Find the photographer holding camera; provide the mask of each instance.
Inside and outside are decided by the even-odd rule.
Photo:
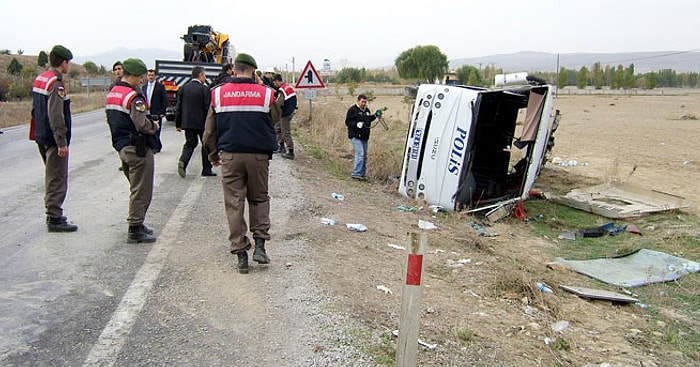
[[[352,142],[354,150],[354,158],[353,169],[350,178],[361,181],[366,181],[366,167],[368,143],[370,135],[371,122],[382,115],[382,110],[377,110],[373,115],[367,106],[367,96],[361,93],[357,98],[356,104],[350,107],[347,112],[345,121],[348,131],[348,137]]]

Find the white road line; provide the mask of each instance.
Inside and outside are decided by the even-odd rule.
[[[113,366],[130,332],[137,317],[144,305],[149,292],[158,276],[171,249],[171,244],[175,242],[186,219],[193,207],[202,190],[204,180],[195,179],[192,183],[159,236],[143,265],[136,275],[110,320],[84,362],[82,366]]]

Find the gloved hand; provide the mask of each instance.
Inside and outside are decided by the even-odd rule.
[[[376,111],[374,115],[377,117],[381,117],[383,112],[381,109],[380,109],[376,110]]]
[[[363,122],[359,122],[356,124],[357,128],[361,128],[360,129],[364,126],[364,123]]]

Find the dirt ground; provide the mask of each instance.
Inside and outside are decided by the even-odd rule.
[[[421,349],[418,357],[420,366],[544,366],[567,365],[577,366],[609,364],[615,366],[687,366],[699,363],[657,340],[663,339],[663,325],[652,325],[646,310],[632,305],[621,306],[606,302],[591,302],[560,292],[554,295],[541,294],[528,285],[537,279],[545,279],[555,284],[572,283],[586,286],[588,279],[572,272],[546,269],[552,248],[558,246],[556,240],[534,237],[527,223],[512,219],[499,222],[487,229],[496,237],[479,237],[467,223],[473,219],[463,214],[434,214],[425,209],[414,212],[398,212],[397,205],[418,205],[398,195],[395,183],[379,181],[359,182],[331,176],[321,160],[315,159],[298,143],[294,174],[302,177],[307,204],[292,221],[298,226],[298,235],[315,245],[314,255],[326,290],[336,301],[337,311],[352,316],[370,335],[371,353],[379,357],[396,344],[386,336],[398,327],[401,305],[402,276],[407,253],[388,245],[405,245],[408,232],[421,232],[417,225],[419,219],[431,221],[439,228],[428,232],[429,242],[421,310],[420,339],[439,346],[434,350]],[[548,163],[537,183],[538,188],[565,190],[605,181],[621,181],[686,197],[692,206],[684,211],[700,214],[700,193],[697,182],[700,177],[700,153],[696,141],[700,134],[700,94],[670,96],[563,96],[555,99],[555,106],[563,115],[551,157],[578,161],[578,166],[562,167]],[[393,108],[398,118],[405,119],[402,97],[380,97],[376,100]],[[349,232],[344,223],[364,223],[369,230],[363,233]],[[558,321],[569,321],[569,326],[561,335],[550,328]],[[321,224],[320,217],[335,218],[339,224],[333,227]],[[331,199],[331,191],[344,194],[344,201]],[[378,285],[390,288],[391,293],[379,290]]]

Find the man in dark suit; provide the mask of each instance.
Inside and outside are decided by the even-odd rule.
[[[153,69],[148,69],[147,74],[147,83],[143,83],[143,92],[147,99],[148,105],[148,115],[151,120],[158,123],[161,127],[162,118],[165,117],[167,105],[167,94],[164,86],[157,80],[155,70]],[[160,152],[162,145],[160,142],[160,131],[159,129],[156,135],[157,139],[157,148],[154,149],[154,153]]]
[[[202,141],[203,134],[205,129],[205,122],[211,102],[211,96],[210,89],[205,85],[206,77],[204,69],[198,65],[192,68],[192,79],[179,89],[177,96],[177,105],[175,117],[175,125],[178,132],[185,130],[185,142],[178,163],[178,173],[183,179],[186,175],[186,169],[189,162],[199,141]],[[212,166],[208,158],[208,152],[202,142],[201,156],[202,162],[202,176],[217,176],[212,170]]]

